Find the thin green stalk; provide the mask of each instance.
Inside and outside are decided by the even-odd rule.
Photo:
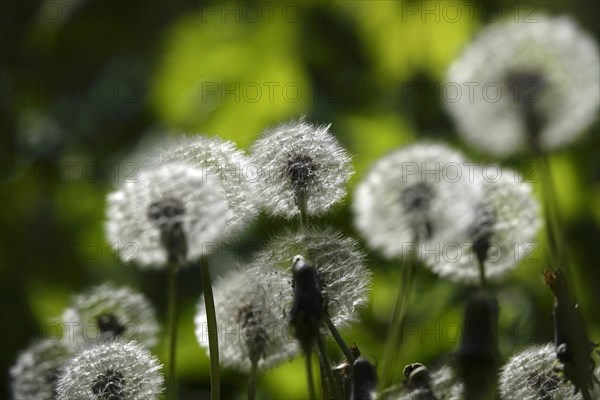
[[[315,388],[313,378],[312,369],[311,352],[309,351],[305,351],[305,362],[307,379],[309,399],[312,400],[316,400]]]
[[[334,400],[340,400],[342,399],[340,391],[330,366],[331,365],[328,358],[325,342],[321,333],[319,333],[317,339],[318,346],[322,362],[322,364],[329,386],[330,391],[333,396]]]
[[[544,205],[544,213],[546,224],[546,229],[548,241],[550,249],[550,259],[562,268],[566,267],[564,250],[562,245],[563,243],[559,228],[558,213],[556,201],[556,192],[554,186],[548,154],[543,153],[538,156]]]
[[[248,400],[255,400],[256,396],[256,389],[258,370],[257,362],[256,361],[252,361],[251,363],[251,367],[248,380],[248,391],[247,396]]]
[[[211,400],[217,400],[220,398],[220,379],[219,360],[218,337],[216,317],[214,301],[208,263],[206,257],[202,257],[200,266],[201,272],[202,284],[204,293],[205,305],[207,320],[207,325],[209,345],[210,359]]]
[[[168,358],[169,360],[167,378],[168,398],[172,400],[176,400],[176,359],[177,337],[177,280],[178,262],[170,262],[168,267],[169,271],[168,302],[168,333],[169,353]]]
[[[334,339],[344,354],[352,369],[354,364],[355,360],[354,356],[342,337],[337,329],[333,323],[329,315],[325,316],[325,322]]]
[[[321,390],[321,399],[330,399],[329,381],[326,376],[326,372],[325,370],[326,368],[322,358],[319,353],[319,363]]]
[[[412,255],[407,266],[402,270],[402,278],[401,289],[399,290],[393,314],[392,325],[386,342],[382,367],[382,378],[380,382],[380,391],[384,389],[392,383],[393,378],[398,356],[398,352],[403,338],[403,330],[405,323],[409,300],[411,292],[415,266],[416,264],[416,255]]]

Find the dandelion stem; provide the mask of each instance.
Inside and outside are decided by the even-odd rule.
[[[333,323],[329,315],[325,315],[325,322],[333,337],[340,348],[344,354],[349,364],[353,367],[355,360],[354,356],[342,337],[337,329]]]
[[[211,400],[218,400],[220,397],[220,381],[219,360],[218,337],[216,318],[215,307],[207,257],[203,256],[201,259],[201,273],[204,295],[207,320],[207,324],[210,358]]]
[[[416,255],[411,255],[408,264],[402,271],[401,281],[401,287],[398,293],[396,303],[393,314],[390,331],[388,335],[385,347],[382,369],[382,376],[380,390],[382,390],[392,383],[400,345],[403,340],[403,328],[405,324],[407,310],[411,292],[416,261]]]
[[[481,286],[484,291],[487,285],[485,273],[485,261],[482,257],[478,256],[477,255],[477,259],[479,271],[480,283]]]
[[[327,377],[326,378],[325,364],[321,355],[319,353],[319,360],[321,388],[321,399],[329,399],[330,397],[329,381]]]
[[[176,365],[177,331],[177,279],[178,263],[175,261],[171,261],[168,266],[169,272],[168,307],[168,319],[169,353],[169,366],[167,378],[168,398],[172,400],[176,399]]]
[[[342,398],[334,376],[331,369],[330,365],[331,365],[328,358],[327,351],[323,336],[320,332],[317,338],[317,342],[321,358],[321,364],[326,376],[326,380],[327,380],[329,384],[329,388],[333,396],[334,400],[341,400]]]
[[[309,397],[310,400],[316,400],[315,388],[313,379],[312,370],[311,351],[305,351],[305,361],[307,380],[308,387]]]
[[[257,374],[258,370],[257,361],[252,360],[254,361],[251,362],[251,367],[248,380],[248,391],[247,396],[248,400],[255,400],[256,396],[256,392]]]
[[[545,152],[538,156],[544,204],[544,212],[546,224],[546,229],[548,241],[550,249],[550,256],[551,260],[561,267],[565,267],[565,260],[559,228],[558,213],[556,201],[556,193],[553,182],[549,158]]]
[[[297,204],[300,214],[300,222],[302,227],[306,226],[307,221],[308,211],[307,212],[308,204],[308,195],[305,189],[297,189],[295,196],[295,200]]]

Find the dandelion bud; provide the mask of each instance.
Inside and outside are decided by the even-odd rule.
[[[61,341],[56,341],[45,340],[40,342],[34,343],[19,355],[16,362],[10,370],[11,384],[12,393],[14,400],[53,400],[56,395],[56,388],[60,367],[72,356],[72,349]]]
[[[358,317],[358,309],[367,302],[371,278],[371,273],[366,267],[364,263],[365,256],[354,239],[348,238],[333,230],[329,229],[309,228],[300,232],[287,232],[278,236],[268,243],[265,249],[258,253],[253,263],[257,276],[260,270],[265,268],[270,271],[278,271],[286,276],[290,283],[281,295],[281,304],[291,304],[293,300],[292,275],[289,264],[299,254],[306,258],[314,270],[303,270],[300,266],[306,265],[298,261],[297,279],[305,280],[309,275],[314,273],[318,282],[316,287],[322,300],[323,313],[328,315],[336,327],[340,327],[356,321]]]
[[[457,235],[465,230],[473,222],[475,205],[480,197],[480,185],[470,181],[468,166],[461,154],[443,145],[426,143],[420,143],[393,152],[378,161],[357,188],[353,205],[356,226],[369,245],[373,248],[379,250],[388,258],[400,257],[415,251],[415,245],[421,243],[428,249],[438,248],[441,242],[455,240]]]
[[[415,399],[422,400],[437,400],[431,388],[432,382],[431,375],[426,367],[419,363],[416,363],[405,366],[403,373],[407,381],[407,388],[415,393]]]
[[[323,298],[316,272],[313,266],[306,262],[302,256],[296,256],[293,260],[292,270],[293,274],[293,301],[290,313],[290,323],[294,330],[295,335],[304,351],[306,353],[310,352],[317,338],[326,310],[326,305]]]
[[[93,288],[84,293],[74,296],[69,307],[63,314],[62,318],[66,326],[72,327],[66,340],[75,347],[88,343],[95,343],[118,338],[129,340],[136,340],[146,346],[151,347],[156,343],[159,328],[153,307],[145,296],[126,287],[115,287],[110,284],[104,284]]]
[[[376,389],[378,381],[376,367],[365,358],[361,357],[355,360],[352,372],[353,376],[352,387],[352,393],[351,400],[371,400],[376,398]]]
[[[340,147],[336,140],[328,131],[330,126],[313,126],[301,120],[282,125],[264,133],[252,147],[252,157],[259,170],[259,196],[263,206],[274,215],[278,215],[290,218],[300,214],[300,209],[310,215],[318,215],[323,213],[345,196],[346,192],[345,186],[352,173],[350,159],[345,150]]]
[[[212,176],[220,183],[231,210],[227,223],[227,234],[231,235],[241,232],[252,220],[258,213],[256,202],[257,192],[255,187],[256,177],[255,166],[251,164],[250,159],[230,141],[223,140],[217,137],[208,137],[201,135],[193,135],[175,139],[158,146],[158,150],[149,159],[149,165],[158,165],[169,163],[185,162],[201,170],[205,175]]]
[[[593,347],[587,336],[585,322],[581,315],[579,310],[571,296],[565,275],[560,269],[553,271],[544,271],[545,282],[550,288],[554,296],[553,318],[554,324],[555,348],[556,356],[562,366],[564,377],[574,385],[576,392],[583,391],[588,392],[596,383],[600,385],[599,381],[593,375],[595,362],[592,356]]]
[[[404,372],[406,379],[406,390],[399,396],[391,396],[391,398],[401,400],[461,400],[465,399],[464,386],[449,366],[444,366],[434,372],[430,372],[426,367],[419,363],[415,363],[405,367]]]
[[[220,361],[222,365],[235,368],[246,373],[250,371],[253,362],[260,369],[267,369],[293,357],[297,351],[297,345],[288,334],[288,324],[284,317],[283,307],[277,295],[289,284],[281,274],[267,273],[262,269],[260,276],[243,270],[238,270],[218,280],[214,287],[214,296],[216,317],[219,322],[218,328]],[[208,352],[207,321],[203,298],[201,299],[195,319],[196,335],[199,344]]]
[[[142,267],[164,268],[169,261],[192,261],[197,259],[217,242],[222,239],[231,216],[231,211],[222,189],[215,178],[188,164],[165,164],[143,170],[134,181],[125,183],[121,188],[108,196],[106,235],[111,244],[125,262],[135,261]]]
[[[446,102],[449,113],[453,116],[464,139],[477,148],[495,155],[506,156],[521,152],[526,149],[547,151],[562,147],[578,138],[596,120],[600,101],[600,80],[598,74],[600,63],[598,47],[593,38],[581,30],[573,20],[567,17],[550,17],[546,15],[536,15],[536,23],[508,21],[487,26],[452,65],[447,73],[447,81],[461,88],[461,95]]]
[[[494,297],[484,292],[478,292],[470,298],[465,311],[460,347],[456,355],[458,364],[465,387],[467,400],[474,399],[486,398],[495,386],[496,373],[499,360],[498,343],[498,304]]]
[[[154,400],[158,399],[163,389],[163,377],[160,371],[161,367],[157,359],[141,346],[134,342],[127,342],[115,341],[97,345],[82,352],[70,360],[64,367],[58,381],[56,399],[61,400],[87,400],[91,399],[114,400]]]

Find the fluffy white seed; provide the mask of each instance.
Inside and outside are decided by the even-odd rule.
[[[53,400],[55,396],[56,387],[59,371],[61,367],[72,355],[72,348],[62,341],[42,340],[44,341],[35,342],[19,355],[16,362],[10,370],[12,395],[15,400]]]
[[[568,144],[578,138],[597,118],[600,101],[600,58],[597,45],[591,36],[581,30],[572,18],[536,15],[536,23],[507,21],[489,25],[479,35],[464,51],[460,58],[454,62],[447,74],[447,84],[460,88],[460,93],[445,100],[446,108],[454,118],[464,139],[477,148],[496,156],[507,156],[521,152],[530,146],[532,129],[536,131],[537,146],[545,150],[552,150]],[[533,114],[535,121],[529,119]]]
[[[171,223],[177,222],[181,225],[187,246],[186,261],[193,261],[209,251],[222,239],[227,231],[227,224],[231,217],[230,207],[222,189],[215,178],[188,164],[180,163],[170,163],[142,170],[132,181],[124,183],[119,189],[108,196],[107,219],[105,227],[107,239],[124,262],[137,262],[141,268],[165,268],[168,260],[168,253],[161,239],[161,230],[158,223],[149,216],[150,207],[163,202],[175,202],[180,205],[182,213],[170,219]]]
[[[193,135],[170,140],[158,146],[148,162],[152,165],[174,162],[187,162],[202,170],[205,174],[213,176],[220,182],[232,212],[228,221],[228,230],[230,234],[240,233],[258,213],[256,201],[257,196],[256,183],[256,170],[249,158],[230,141],[223,140],[217,137],[209,137],[201,135]]]
[[[428,254],[424,257],[427,265],[436,273],[457,282],[472,283],[479,281],[479,269],[476,250],[484,242],[483,246],[488,248],[485,263],[485,277],[491,280],[498,279],[513,269],[521,262],[535,257],[535,236],[542,224],[539,205],[534,197],[531,185],[524,181],[516,171],[497,169],[502,172],[498,177],[488,178],[481,169],[477,169],[475,175],[481,182],[484,194],[480,204],[475,205],[478,211],[474,220],[461,237],[450,243],[439,247],[437,252]]]
[[[565,399],[582,400],[581,394],[574,395],[574,386],[564,379],[556,369],[560,366],[556,359],[555,346],[550,344],[532,346],[513,356],[502,369],[499,380],[499,387],[502,400],[520,399],[525,400],[560,400]],[[600,394],[596,383],[594,395]],[[595,371],[597,378],[599,370]]]
[[[135,342],[126,342],[116,341],[96,345],[80,353],[69,361],[64,367],[58,381],[56,399],[61,400],[80,400],[99,399],[122,400],[157,400],[163,389],[163,378],[158,360],[140,345]]]
[[[156,344],[159,327],[153,307],[145,296],[127,287],[115,287],[110,284],[103,284],[73,297],[70,306],[64,311],[62,319],[65,325],[70,327],[68,334],[63,338],[71,345],[78,347],[118,338],[129,340],[135,340],[146,346],[150,347]]]
[[[308,215],[319,215],[330,209],[330,207],[341,200],[346,194],[346,185],[352,173],[349,156],[328,131],[330,126],[313,126],[301,120],[281,125],[264,133],[254,144],[251,149],[253,161],[258,170],[259,198],[263,207],[272,214],[289,218],[299,214],[298,196],[306,195]]]
[[[453,240],[470,225],[474,218],[474,206],[481,196],[481,187],[469,176],[473,166],[465,162],[461,154],[441,144],[425,143],[418,143],[395,151],[380,159],[358,185],[352,204],[357,228],[370,247],[379,250],[388,258],[398,258],[414,252],[416,242],[421,243],[426,250],[430,251],[449,241]]]
[[[215,284],[214,291],[215,309],[218,327],[220,362],[225,366],[234,368],[247,373],[250,369],[252,360],[256,361],[259,369],[267,369],[287,360],[294,356],[298,350],[297,344],[288,330],[287,320],[283,316],[283,306],[277,302],[278,294],[288,285],[285,277],[275,274],[264,274],[257,276],[247,271],[238,270],[218,280]],[[209,354],[207,323],[204,301],[203,297],[198,305],[198,310],[195,320],[195,331],[198,342]]]

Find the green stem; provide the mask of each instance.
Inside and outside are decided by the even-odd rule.
[[[220,379],[219,360],[218,337],[216,317],[214,301],[208,263],[206,257],[203,256],[200,265],[205,304],[209,345],[210,361],[211,398],[213,400],[218,400],[220,397]]]
[[[325,369],[326,369],[323,359],[319,353],[319,364],[321,388],[321,399],[330,399],[329,381],[327,377],[326,378],[326,373]]]
[[[315,388],[314,384],[312,371],[311,352],[309,351],[305,351],[305,361],[307,380],[308,387],[309,397],[310,400],[316,400]]]
[[[176,400],[176,363],[177,329],[177,282],[178,262],[170,262],[168,267],[169,271],[168,302],[168,333],[169,353],[168,357],[169,361],[168,365],[169,365],[167,376],[168,398],[172,400]]]
[[[543,153],[538,156],[539,161],[540,173],[544,205],[544,213],[546,224],[546,229],[548,241],[550,249],[550,255],[551,261],[556,263],[560,267],[565,267],[565,261],[562,245],[562,240],[559,229],[558,213],[556,201],[556,192],[554,186],[548,154]]]
[[[333,323],[329,315],[325,316],[325,322],[333,337],[336,342],[344,354],[352,369],[356,359],[342,337],[337,329]]]
[[[403,330],[405,323],[408,306],[416,262],[416,255],[411,255],[408,265],[402,271],[402,279],[401,288],[398,293],[395,306],[389,335],[386,342],[382,367],[382,378],[380,384],[380,391],[384,389],[392,383],[393,378],[398,356],[398,352],[403,338]]]
[[[251,362],[251,367],[248,382],[248,391],[247,396],[248,400],[255,400],[256,396],[256,390],[257,376],[258,368],[256,360]]]
[[[333,395],[334,400],[341,400],[342,398],[336,381],[331,369],[330,364],[327,353],[325,342],[321,333],[319,333],[317,339],[318,346],[321,358],[322,364],[329,386],[330,390]]]

